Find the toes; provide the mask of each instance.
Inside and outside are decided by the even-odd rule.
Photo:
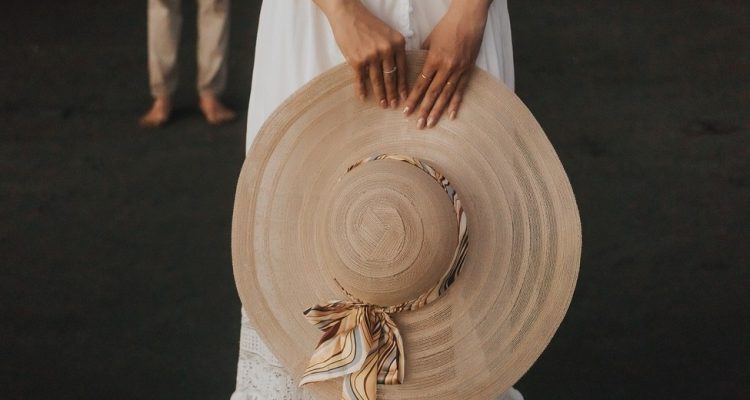
[[[236,113],[231,110],[224,108],[221,109],[213,110],[210,112],[206,112],[205,115],[207,122],[214,125],[217,125],[232,121],[236,118]]]
[[[154,112],[150,112],[145,115],[139,119],[139,125],[143,127],[149,128],[153,128],[163,126],[168,120],[168,115],[163,113]]]

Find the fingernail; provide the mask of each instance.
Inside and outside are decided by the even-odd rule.
[[[401,100],[404,101],[405,101],[407,97],[407,93],[405,92],[401,92],[400,95]]]
[[[427,127],[430,128],[434,126],[436,121],[435,118],[431,117],[430,116],[427,120]]]
[[[456,111],[454,110],[450,112],[449,118],[452,120],[454,120],[456,116]]]
[[[417,128],[419,129],[423,129],[425,125],[425,121],[423,117],[420,117],[417,121]]]
[[[405,114],[408,114],[410,109],[407,105],[403,110],[404,115]]]
[[[387,103],[385,99],[381,99],[379,103],[382,108],[387,108]]]
[[[360,101],[364,102],[365,100],[365,95],[361,95],[359,96],[360,100]]]
[[[396,99],[392,99],[390,103],[390,105],[392,109],[396,109],[397,105],[397,101]]]

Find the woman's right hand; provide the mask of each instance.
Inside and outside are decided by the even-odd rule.
[[[376,17],[358,0],[314,0],[325,14],[332,28],[335,39],[348,64],[353,68],[356,77],[355,90],[358,97],[364,101],[368,94],[366,82],[370,82],[375,101],[383,108],[391,107],[395,109],[401,102],[406,100],[408,93],[406,73],[405,39],[401,34]]]

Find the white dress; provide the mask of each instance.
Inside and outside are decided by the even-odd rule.
[[[254,137],[265,120],[280,103],[300,87],[326,70],[345,61],[337,45],[327,19],[312,0],[269,0],[263,2],[260,13],[247,124],[246,151],[250,148]],[[242,308],[241,336],[236,389],[230,400],[313,400],[306,390],[298,388],[284,368],[253,329]],[[362,0],[363,4],[376,16],[405,36],[407,50],[418,49],[448,8],[451,0]],[[487,71],[510,87],[514,88],[514,76],[510,26],[506,0],[494,0],[490,8],[482,45],[475,64]],[[498,398],[498,400],[523,400],[521,394],[513,388]]]

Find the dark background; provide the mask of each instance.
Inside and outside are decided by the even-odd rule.
[[[195,2],[184,3],[181,85],[174,121],[162,130],[139,129],[135,120],[149,105],[146,66],[146,1],[5,1],[0,21],[0,399],[227,399],[234,388],[239,332],[240,305],[233,282],[230,257],[230,226],[234,187],[244,154],[244,114],[236,123],[218,128],[208,127],[195,107]],[[750,399],[750,258],[748,254],[750,211],[750,2],[744,1],[510,1],[518,92],[545,129],[568,172],[581,211],[584,244],[580,279],[569,313],[547,350],[516,386],[530,399]],[[230,84],[225,100],[243,113],[248,99],[259,3],[235,0],[232,9]]]

